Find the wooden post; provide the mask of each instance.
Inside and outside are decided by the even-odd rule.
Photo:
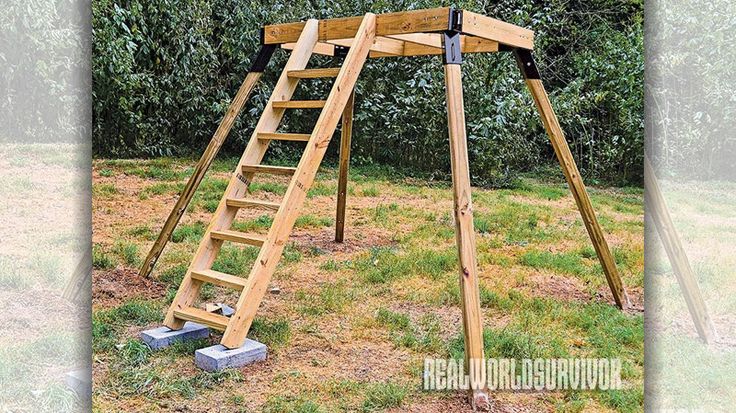
[[[345,213],[350,154],[354,104],[354,90],[350,97],[342,114],[342,120],[339,167],[337,201],[335,242],[343,242],[344,238]]]
[[[67,283],[63,292],[62,297],[78,305],[84,305],[89,302],[91,295],[92,254],[91,245],[84,253],[76,267],[71,277]]]
[[[469,168],[461,73],[460,32],[447,32],[443,37],[445,52],[443,58],[446,89],[446,96],[453,190],[456,239],[459,257],[460,286],[464,333],[465,360],[466,370],[472,375],[471,369],[484,364],[483,330],[480,301],[475,241]],[[471,389],[471,403],[474,409],[485,408],[490,404],[486,389]]]
[[[242,108],[261,77],[263,72],[275,49],[275,45],[263,45],[244,81],[238,91],[221,122],[195,168],[194,172],[182,191],[178,200],[169,215],[157,239],[148,254],[138,274],[143,277],[148,277],[181,218],[185,212],[205,174],[219,151]]]
[[[717,340],[717,334],[704,302],[696,279],[671,218],[658,184],[654,171],[647,156],[645,154],[644,169],[646,210],[651,216],[661,240],[683,295],[699,336],[708,344],[713,343]]]
[[[616,265],[594,211],[580,174],[543,85],[530,51],[523,49],[515,49],[515,54],[527,86],[531,93],[564,174],[597,254],[617,306],[622,309],[627,309],[630,305],[629,299],[617,270]]]

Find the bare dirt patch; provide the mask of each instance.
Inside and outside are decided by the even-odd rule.
[[[137,271],[133,269],[120,267],[107,271],[93,271],[93,283],[92,294],[94,307],[109,307],[116,306],[130,299],[135,298],[155,299],[164,296],[166,292],[166,286],[152,279],[140,277]]]

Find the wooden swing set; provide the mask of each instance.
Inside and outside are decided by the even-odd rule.
[[[469,11],[446,7],[375,15],[371,13],[361,16],[271,25],[263,27],[260,51],[146,259],[140,274],[148,276],[246,101],[257,83],[276,48],[291,50],[290,55],[197,250],[165,318],[164,325],[175,330],[181,329],[186,321],[194,321],[224,332],[221,344],[229,349],[242,346],[337,125],[342,117],[336,228],[336,241],[341,242],[343,238],[354,93],[354,87],[366,59],[400,56],[441,55],[444,68],[457,245],[458,249],[466,361],[484,358],[476,256],[461,73],[462,54],[468,53],[509,52],[513,54],[533,98],[600,262],[617,306],[625,310],[630,304],[613,259],[578,170],[541,80],[532,55],[534,35],[532,31]],[[260,247],[260,252],[247,278],[215,271],[211,267],[224,241]],[[242,291],[234,313],[230,318],[197,308],[195,302],[205,282]],[[257,173],[293,176],[280,203],[268,202],[248,197],[248,187]],[[296,168],[260,164],[272,140],[303,141],[307,146]],[[240,208],[257,208],[276,212],[267,235],[248,234],[229,229]],[[276,131],[285,112],[290,109],[322,109],[312,133],[282,133]],[[326,100],[291,100],[299,81],[314,78],[336,78]],[[340,68],[306,68],[312,53],[342,58]],[[470,398],[475,407],[488,403],[487,393],[476,389]]]

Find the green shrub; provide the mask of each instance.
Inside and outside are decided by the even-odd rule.
[[[270,0],[249,8],[227,0],[196,2],[180,0],[132,0],[122,3],[109,0],[92,1],[93,48],[92,79],[93,89],[93,152],[106,156],[150,156],[201,153],[246,73],[258,46],[258,30],[263,24],[302,20],[306,17],[326,18],[434,7],[447,4],[436,0],[364,2],[347,1],[321,2]],[[458,5],[536,31],[535,52],[543,78],[582,173],[587,177],[607,181],[640,183],[642,173],[643,135],[643,1],[622,2],[607,0],[588,2],[511,0]],[[387,164],[416,173],[449,175],[443,72],[437,56],[401,59],[371,59],[361,72],[354,130],[371,132],[354,134],[353,155],[356,164]],[[465,101],[471,174],[475,183],[510,186],[519,173],[557,163],[530,96],[509,53],[469,55],[463,64]],[[223,154],[240,154],[264,106],[270,88],[257,88],[246,109],[250,116],[241,116],[222,150]],[[303,148],[287,142],[272,142],[270,154],[278,160],[296,160]],[[288,54],[278,51],[264,76],[264,84],[273,84]],[[314,120],[308,117],[285,118],[283,130],[311,130]],[[162,169],[143,172],[157,179],[172,179],[180,176]],[[333,162],[338,155],[336,138],[326,154]],[[376,196],[375,188],[363,188],[363,196]],[[312,194],[328,194],[318,187]]]

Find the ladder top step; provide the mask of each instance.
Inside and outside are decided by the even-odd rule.
[[[272,210],[278,210],[281,204],[267,201],[249,199],[239,198],[227,198],[226,203],[228,206],[242,208],[262,208]]]
[[[292,175],[296,171],[296,167],[288,167],[265,165],[242,165],[242,171],[246,173],[267,173],[281,175]]]
[[[324,100],[289,100],[287,101],[273,101],[273,108],[307,109],[323,108],[327,102]]]
[[[218,285],[241,290],[245,287],[247,280],[244,278],[209,269],[207,270],[202,270],[192,271],[191,276],[193,279]]]
[[[211,313],[195,307],[187,307],[183,309],[174,310],[174,316],[177,318],[189,321],[193,321],[207,326],[220,331],[224,331],[229,323],[229,318],[218,314]]]
[[[311,136],[310,134],[288,133],[258,133],[257,135],[258,139],[265,140],[273,140],[296,141],[308,141]]]
[[[293,70],[287,72],[287,76],[293,78],[319,78],[336,77],[341,69],[339,68],[317,68],[315,69]]]
[[[248,234],[236,231],[230,230],[221,230],[219,231],[211,231],[210,234],[211,238],[227,241],[245,244],[255,246],[260,246],[264,243],[266,239],[266,235],[252,234]]]

